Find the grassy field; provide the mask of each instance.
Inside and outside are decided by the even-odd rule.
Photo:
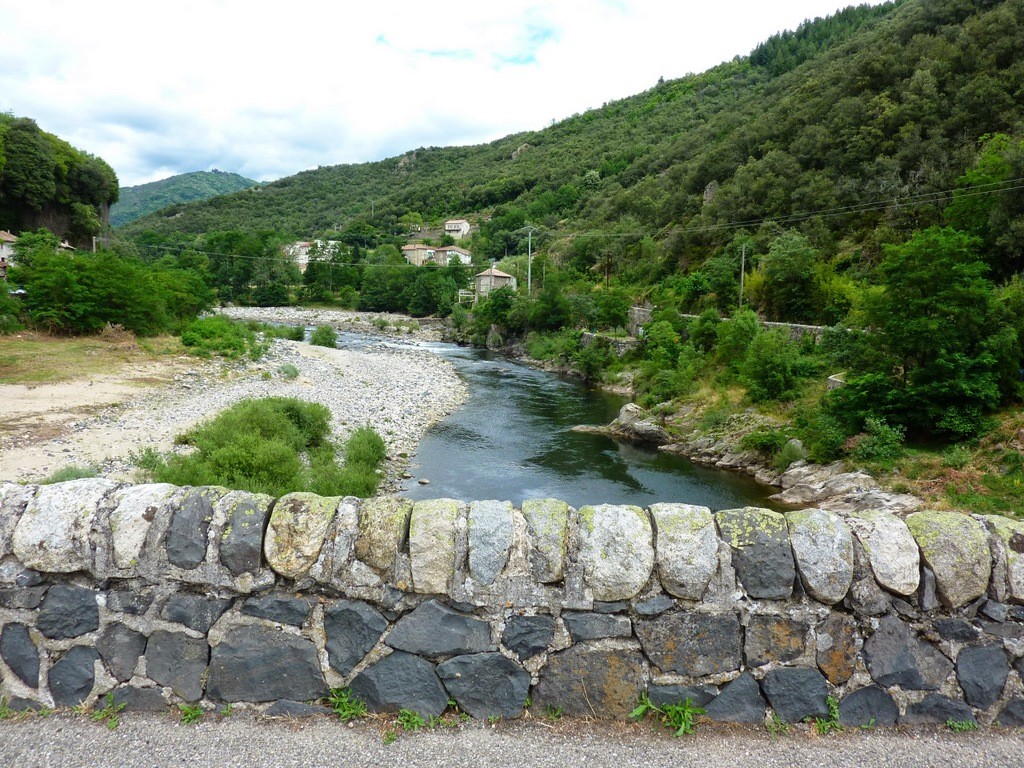
[[[100,374],[116,373],[127,365],[145,363],[183,352],[180,341],[173,337],[160,337],[138,340],[126,333],[111,333],[88,337],[59,337],[27,332],[0,337],[0,384],[19,384],[34,385],[58,382]]]

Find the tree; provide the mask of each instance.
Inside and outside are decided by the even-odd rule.
[[[1020,364],[1020,345],[1010,320],[998,301],[994,285],[984,277],[989,268],[979,253],[980,240],[950,228],[933,227],[916,234],[903,245],[888,246],[879,269],[885,289],[868,306],[872,342],[878,346],[885,366],[882,370],[862,372],[834,395],[840,409],[861,422],[868,415],[879,415],[912,431],[943,434],[960,440],[980,430],[983,415],[1014,394],[1001,371]]]
[[[818,303],[818,290],[815,278],[815,268],[819,255],[804,236],[795,232],[789,232],[775,239],[771,244],[763,263],[764,285],[764,310],[771,319],[788,322],[814,322]]]

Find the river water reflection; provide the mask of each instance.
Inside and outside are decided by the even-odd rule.
[[[414,478],[406,481],[401,495],[415,499],[449,497],[468,501],[488,499],[510,500],[517,505],[525,498],[554,497],[576,506],[604,503],[646,505],[657,502],[682,502],[707,506],[714,510],[750,505],[773,506],[764,500],[774,490],[753,481],[749,476],[698,466],[683,458],[601,436],[570,431],[578,424],[605,424],[614,419],[625,398],[582,386],[578,381],[548,373],[486,351],[438,343],[419,343],[414,346],[445,358],[455,366],[470,390],[466,403],[427,432],[409,466]],[[338,346],[363,346],[376,341],[344,334]]]

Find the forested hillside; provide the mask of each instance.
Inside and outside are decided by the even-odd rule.
[[[72,243],[87,245],[93,235],[99,234],[109,214],[109,206],[118,199],[117,175],[105,161],[73,147],[65,141],[40,129],[34,120],[0,112],[0,229],[17,233],[44,227],[62,238],[68,238]]]
[[[121,187],[119,200],[110,210],[111,226],[119,227],[145,215],[182,203],[205,200],[213,197],[259,186],[258,182],[235,173],[223,172],[216,169],[212,171],[200,171],[181,174],[157,181],[130,187]]]
[[[642,94],[572,117],[544,130],[516,135],[479,147],[422,148],[382,162],[324,168],[283,179],[266,187],[176,209],[172,217],[150,217],[133,224],[130,230],[196,233],[257,226],[307,238],[365,221],[384,237],[401,230],[397,220],[411,213],[432,221],[456,214],[487,221],[475,250],[497,257],[522,250],[520,227],[526,222],[539,226],[551,249],[585,269],[596,265],[647,283],[700,264],[731,242],[738,229],[757,234],[760,220],[769,217],[807,233],[814,245],[856,262],[876,260],[882,243],[939,218],[949,191],[978,158],[984,137],[1001,132],[1014,135],[1021,125],[1024,81],[1022,3],[963,0],[910,0],[852,9],[768,40],[752,53],[700,74],[659,84]]]

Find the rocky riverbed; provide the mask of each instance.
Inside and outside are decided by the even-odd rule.
[[[95,467],[102,476],[128,480],[137,478],[136,456],[145,449],[172,450],[175,437],[242,399],[275,396],[294,397],[323,404],[331,410],[333,431],[340,440],[360,425],[373,426],[386,441],[390,459],[386,487],[394,487],[406,461],[429,426],[455,409],[467,397],[465,387],[449,363],[427,352],[391,349],[382,345],[358,351],[314,347],[305,343],[276,340],[260,362],[219,363],[198,360],[185,364],[167,362],[175,373],[156,385],[129,388],[117,402],[89,400],[94,381],[88,379],[61,385],[73,395],[65,401],[55,401],[47,413],[32,416],[36,421],[45,418],[51,426],[45,434],[31,429],[7,431],[0,440],[0,480],[37,481],[68,465]],[[272,316],[275,322],[293,322],[287,309]],[[296,378],[285,377],[280,368],[292,364],[298,371]],[[15,422],[20,414],[2,411],[3,421]]]
[[[381,336],[408,338],[430,341],[442,341],[444,320],[432,318],[413,319],[407,316],[388,313],[373,313],[334,309],[314,309],[298,307],[224,307],[219,313],[236,320],[311,327],[328,324],[339,331]]]

